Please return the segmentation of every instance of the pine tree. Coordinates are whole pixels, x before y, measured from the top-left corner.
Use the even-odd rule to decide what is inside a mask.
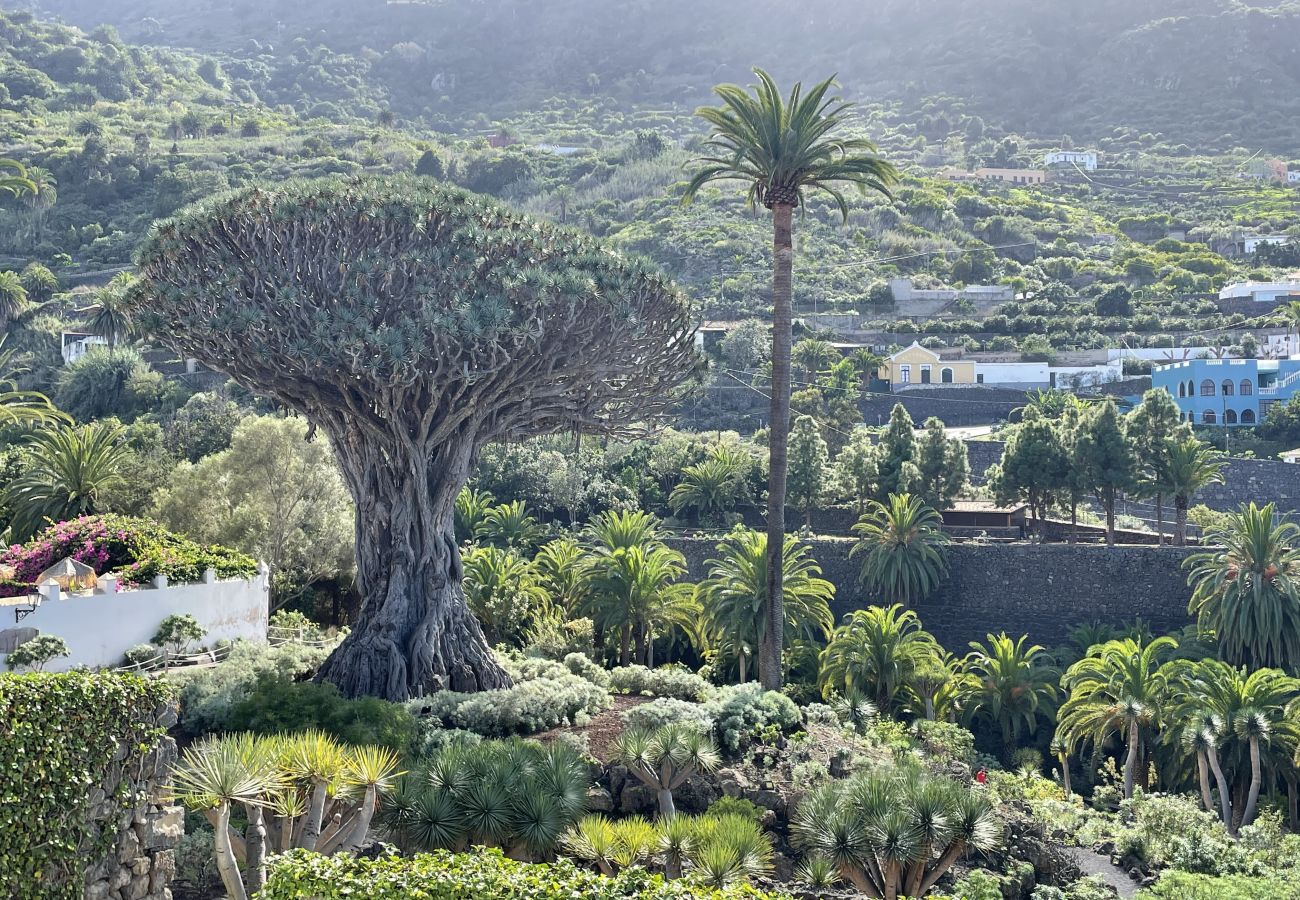
[[[789,468],[787,492],[793,504],[804,509],[805,523],[811,529],[811,511],[825,495],[828,485],[829,456],[827,446],[818,429],[816,421],[810,416],[805,415],[797,418],[791,431],[789,442]]]
[[[1151,389],[1144,394],[1141,402],[1127,417],[1127,430],[1132,439],[1138,463],[1138,486],[1142,493],[1155,501],[1158,539],[1162,544],[1164,540],[1164,499],[1171,491],[1160,474],[1168,472],[1170,456],[1175,446],[1192,436],[1191,425],[1182,421],[1181,412],[1169,392],[1162,389]]]
[[[877,482],[879,450],[872,441],[869,431],[864,428],[857,428],[852,432],[848,442],[835,459],[834,480],[839,494],[853,501],[857,515],[861,515],[867,500],[874,496]]]
[[[991,486],[999,502],[1023,501],[1029,505],[1031,518],[1038,522],[1041,537],[1047,508],[1055,494],[1068,486],[1070,459],[1060,431],[1035,408],[1029,407],[1024,411],[1021,423],[1016,426],[1008,442],[995,477],[991,478]]]
[[[925,424],[926,431],[917,445],[917,465],[920,475],[917,491],[927,504],[940,511],[947,508],[966,486],[970,470],[965,444],[959,439],[948,439],[943,422],[932,416]]]
[[[1114,522],[1116,499],[1122,492],[1132,489],[1136,483],[1137,461],[1133,447],[1114,402],[1106,402],[1088,410],[1081,421],[1077,449],[1077,463],[1081,468],[1087,484],[1105,509],[1107,545],[1115,545]]]
[[[900,495],[912,492],[921,478],[917,463],[918,451],[913,420],[902,404],[897,404],[892,411],[889,422],[880,440],[880,453],[878,459],[877,497],[883,499],[892,494]]]

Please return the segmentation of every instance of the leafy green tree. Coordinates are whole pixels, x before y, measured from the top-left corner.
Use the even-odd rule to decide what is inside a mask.
[[[788,496],[795,505],[804,509],[806,527],[811,528],[812,510],[824,499],[829,487],[829,455],[826,443],[821,436],[814,419],[809,416],[800,416],[795,422],[789,441],[789,459]]]
[[[4,505],[10,513],[11,538],[20,543],[49,523],[101,512],[100,501],[102,494],[120,482],[122,465],[129,451],[124,442],[122,426],[111,422],[97,422],[77,427],[61,426],[37,432],[28,442],[27,468],[4,490]]]
[[[972,850],[989,851],[1000,845],[1001,828],[989,797],[983,792],[942,777],[903,768],[897,771],[863,773],[845,781],[834,781],[819,788],[803,799],[792,818],[791,829],[796,846],[813,856],[827,860],[840,877],[868,896],[880,898],[924,897],[963,854]]]
[[[39,634],[19,645],[5,656],[7,668],[11,670],[25,665],[33,672],[43,671],[45,665],[57,658],[70,656],[70,648],[64,639],[51,634]]]
[[[55,404],[80,422],[113,417],[128,423],[145,414],[159,411],[165,406],[177,401],[181,388],[174,382],[168,382],[148,365],[139,352],[128,348],[113,349],[96,347],[59,371],[54,397]]]
[[[756,68],[759,83],[753,94],[736,85],[719,85],[715,89],[723,105],[696,110],[712,129],[702,156],[682,198],[688,203],[707,183],[740,179],[746,184],[749,205],[760,204],[772,211],[774,233],[772,374],[769,443],[768,535],[772,545],[784,540],[787,461],[787,437],[790,420],[792,319],[793,213],[811,191],[824,191],[838,207],[844,221],[848,219],[848,206],[839,186],[845,184],[886,195],[899,176],[894,167],[875,154],[875,146],[863,138],[837,138],[830,136],[845,125],[850,105],[829,95],[834,79],[818,83],[806,95],[798,82],[785,100],[769,74]],[[760,676],[765,689],[778,689],[782,671],[780,570],[774,555],[770,562],[767,642],[760,651]]]
[[[917,487],[921,476],[917,464],[918,450],[913,419],[901,403],[895,405],[885,430],[880,437],[877,467],[877,499],[884,499],[890,495],[910,493]]]
[[[1259,507],[1252,503],[1243,505],[1205,537],[1210,548],[1186,559],[1192,593],[1189,609],[1203,628],[1212,629],[1218,638],[1220,657],[1233,664],[1300,670],[1300,527],[1291,521],[1279,520],[1274,503]]]
[[[181,462],[157,497],[155,513],[160,522],[201,542],[230,546],[264,561],[271,569],[277,605],[284,605],[314,584],[331,579],[347,581],[353,573],[353,518],[349,498],[329,443],[323,440],[308,440],[309,425],[303,419],[266,416],[245,418],[233,433],[230,447],[193,463]]]
[[[852,530],[859,537],[849,556],[863,555],[860,579],[869,592],[888,601],[906,604],[922,600],[936,588],[948,571],[944,549],[950,540],[942,530],[942,520],[938,512],[914,495],[890,495],[886,503],[871,501],[866,512]]]
[[[305,415],[329,438],[355,502],[359,593],[364,600],[355,626],[317,674],[347,695],[405,700],[421,691],[489,689],[509,683],[466,607],[453,528],[453,507],[479,450],[494,440],[582,428],[589,433],[656,413],[671,404],[698,367],[689,303],[656,272],[608,252],[586,235],[519,219],[486,201],[420,178],[328,179],[252,187],[198,205],[157,227],[139,251],[140,278],[128,293],[128,306],[146,332],[166,334],[176,348]],[[329,261],[306,274],[301,260]]]
[[[760,644],[766,624],[767,544],[766,534],[737,527],[717,545],[718,557],[706,561],[707,577],[697,586],[697,596],[703,612],[705,627],[723,653],[734,656],[738,665],[740,682],[747,682],[750,661]],[[782,558],[785,622],[784,642],[788,645],[801,640],[814,645],[826,640],[834,626],[829,604],[834,594],[834,586],[821,577],[821,568],[812,557],[809,546],[787,535]]]
[[[203,638],[206,631],[192,614],[172,614],[164,618],[152,639],[152,643],[164,649],[164,666],[175,656],[179,656],[190,644]]]
[[[769,325],[757,319],[747,319],[726,333],[719,344],[719,352],[724,363],[730,368],[743,371],[755,371],[770,361],[771,339]]]
[[[1029,505],[1031,517],[1038,522],[1041,535],[1047,510],[1056,492],[1065,487],[1070,476],[1070,456],[1061,436],[1061,429],[1032,406],[1023,411],[1021,422],[1014,426],[999,465],[990,481],[990,486],[999,502],[1023,501]]]
[[[165,438],[168,449],[177,456],[196,463],[205,457],[225,450],[230,446],[234,432],[246,413],[238,404],[215,393],[201,392],[192,395],[167,424]]]
[[[0,335],[0,425],[42,425],[59,421],[63,416],[45,395],[38,392],[19,389],[18,379],[26,370],[17,364],[15,350],[4,347],[8,335]]]
[[[1163,660],[1178,645],[1172,637],[1162,637],[1149,641],[1127,638],[1093,646],[1086,657],[1070,666],[1062,678],[1062,687],[1067,696],[1058,713],[1057,736],[1072,750],[1089,741],[1099,750],[1115,734],[1127,749],[1123,770],[1123,797],[1132,798],[1138,763],[1144,744],[1143,729],[1157,729],[1163,724],[1162,711],[1169,698],[1170,679],[1173,672]]]
[[[445,177],[445,168],[441,159],[431,150],[425,150],[418,159],[413,173],[418,176],[441,180]]]
[[[875,494],[878,475],[878,452],[869,432],[866,428],[858,428],[853,430],[847,443],[836,457],[832,477],[834,483],[839,494],[852,500],[859,516],[863,513],[866,502]]]
[[[1185,545],[1188,509],[1196,495],[1206,487],[1224,482],[1223,470],[1227,464],[1226,456],[1193,436],[1189,435],[1176,441],[1163,450],[1154,479],[1172,497],[1175,508],[1175,526],[1174,543],[1179,546]]]
[[[987,635],[987,643],[971,642],[972,649],[963,662],[963,672],[972,677],[965,679],[963,696],[968,714],[972,720],[986,719],[998,727],[1008,753],[1019,744],[1022,733],[1035,734],[1041,718],[1049,720],[1053,717],[1059,671],[1049,664],[1049,654],[1039,645],[1026,646],[1027,635],[1015,640],[1001,633]]]
[[[820,678],[824,695],[831,697],[834,693],[856,690],[869,697],[882,714],[888,714],[911,702],[915,694],[913,683],[917,675],[928,668],[941,651],[935,638],[924,630],[915,612],[896,604],[887,608],[875,607],[854,611],[842,625],[836,628],[828,645],[821,655],[822,668]]]
[[[1105,511],[1107,544],[1115,545],[1114,524],[1116,502],[1119,495],[1135,486],[1137,475],[1137,458],[1123,422],[1113,402],[1104,402],[1088,409],[1080,422],[1074,464],[1079,466],[1086,481]]]
[[[1144,394],[1140,403],[1127,416],[1126,428],[1133,441],[1138,467],[1138,490],[1154,499],[1156,509],[1157,533],[1162,544],[1164,539],[1164,500],[1172,491],[1164,477],[1169,471],[1170,458],[1175,445],[1192,437],[1190,424],[1183,422],[1181,412],[1169,392],[1163,389],[1151,389]]]
[[[966,488],[970,473],[968,457],[964,442],[960,439],[947,437],[943,422],[932,416],[925,424],[925,432],[917,446],[916,465],[920,476],[915,491],[927,504],[936,509],[946,509]]]

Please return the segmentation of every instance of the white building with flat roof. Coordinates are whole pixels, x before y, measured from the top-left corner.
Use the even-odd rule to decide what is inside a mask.
[[[1300,279],[1274,282],[1239,282],[1225,286],[1219,293],[1219,300],[1240,299],[1250,299],[1256,302],[1274,302],[1293,300],[1300,300]]]
[[[1093,151],[1056,151],[1045,154],[1043,161],[1044,167],[1063,166],[1078,166],[1087,171],[1095,171],[1098,167],[1098,154]]]

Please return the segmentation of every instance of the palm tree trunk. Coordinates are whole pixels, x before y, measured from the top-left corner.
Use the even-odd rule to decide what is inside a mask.
[[[628,666],[631,662],[631,624],[625,624],[622,628],[620,638],[620,666]]]
[[[1077,518],[1078,500],[1071,500],[1071,528],[1070,532],[1069,543],[1073,544],[1077,542]]]
[[[1135,718],[1130,721],[1128,731],[1128,745],[1123,774],[1124,783],[1123,788],[1124,799],[1131,799],[1133,795],[1136,768],[1139,751],[1140,737],[1138,720]]]
[[[1300,828],[1300,795],[1296,775],[1290,771],[1284,771],[1283,776],[1287,786],[1288,809],[1287,826],[1293,832]]]
[[[769,430],[770,467],[767,532],[767,595],[766,624],[759,654],[760,681],[765,689],[778,690],[782,680],[781,662],[784,626],[782,550],[785,536],[785,504],[787,469],[787,444],[790,415],[790,360],[792,337],[792,317],[793,205],[781,203],[773,206],[774,235],[772,385]]]
[[[1157,526],[1157,546],[1163,546],[1164,542],[1164,533],[1163,531],[1164,517],[1163,495],[1160,491],[1155,494],[1155,503]]]
[[[1072,787],[1069,763],[1069,756],[1066,752],[1058,755],[1058,761],[1061,767],[1062,773],[1062,784],[1066,800],[1068,800],[1072,797]]]
[[[1250,825],[1256,816],[1257,804],[1262,782],[1262,770],[1259,738],[1252,735],[1249,739],[1249,752],[1251,767],[1251,780],[1247,799],[1241,822],[1242,826]]]
[[[1180,546],[1185,546],[1186,542],[1187,508],[1187,503],[1186,498],[1175,496],[1175,512],[1176,516],[1174,540],[1175,545]]]
[[[1220,765],[1216,748],[1212,746],[1207,751],[1208,761],[1215,778],[1216,785],[1220,795],[1221,816],[1226,829],[1231,833],[1235,833],[1232,821],[1233,816],[1231,798],[1227,783]]]
[[[1198,778],[1202,801],[1205,811],[1213,813],[1214,809],[1209,779],[1209,768],[1207,759],[1204,751],[1197,751],[1197,760]]]
[[[748,672],[748,653],[741,651],[738,658],[739,676],[739,681],[742,685],[747,682]]]
[[[1106,542],[1108,546],[1115,547],[1115,498],[1113,492],[1109,489],[1103,493],[1103,504],[1105,508],[1106,518]]]

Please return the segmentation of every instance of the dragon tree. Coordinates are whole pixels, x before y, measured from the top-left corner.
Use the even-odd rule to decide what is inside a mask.
[[[559,431],[610,433],[661,414],[698,370],[692,311],[684,297],[648,265],[620,257],[588,237],[512,213],[475,195],[409,177],[303,181],[246,189],[204,201],[155,226],[138,255],[139,278],[126,299],[144,329],[173,348],[300,412],[330,438],[356,506],[357,579],[363,602],[356,625],[317,674],[349,696],[373,695],[396,701],[436,690],[476,691],[509,685],[468,608],[461,586],[462,564],[453,533],[454,502],[484,443]]]

